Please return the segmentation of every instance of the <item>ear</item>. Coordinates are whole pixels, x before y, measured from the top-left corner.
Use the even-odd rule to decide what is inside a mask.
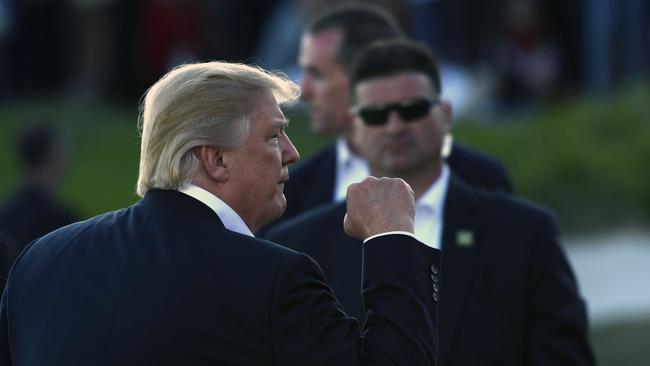
[[[443,120],[444,125],[445,124],[447,134],[448,133],[450,133],[452,129],[453,109],[452,105],[451,104],[448,100],[442,100],[441,102],[440,109],[442,114]]]
[[[209,177],[219,182],[227,181],[229,177],[228,167],[225,165],[222,151],[213,146],[199,146],[194,149],[194,155],[198,158],[205,173]]]

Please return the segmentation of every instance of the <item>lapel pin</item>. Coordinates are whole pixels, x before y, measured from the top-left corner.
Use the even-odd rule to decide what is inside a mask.
[[[474,244],[474,236],[472,231],[466,230],[461,230],[457,232],[456,237],[456,246],[468,248],[473,246]]]

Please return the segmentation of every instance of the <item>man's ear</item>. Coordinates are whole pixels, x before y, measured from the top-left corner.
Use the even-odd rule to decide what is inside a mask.
[[[199,160],[207,176],[219,182],[222,182],[228,180],[229,176],[228,168],[224,162],[222,151],[214,146],[199,146],[194,148],[194,154]]]
[[[452,106],[450,102],[446,100],[443,100],[440,106],[443,118],[446,125],[447,133],[450,133],[452,128],[453,110]]]

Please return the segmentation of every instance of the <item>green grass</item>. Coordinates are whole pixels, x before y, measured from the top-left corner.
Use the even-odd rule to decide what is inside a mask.
[[[650,221],[650,116],[650,89],[635,89],[616,95],[605,103],[601,101],[581,99],[544,109],[537,113],[513,118],[494,124],[459,123],[454,130],[457,139],[500,158],[510,170],[518,193],[553,208],[558,212],[563,228],[572,231],[590,230],[628,224],[639,224],[647,226]]]
[[[630,322],[618,323],[593,329],[591,333],[592,344],[594,348],[598,365],[603,366],[616,366],[620,365],[629,366],[644,366],[648,365],[650,358],[650,318]]]

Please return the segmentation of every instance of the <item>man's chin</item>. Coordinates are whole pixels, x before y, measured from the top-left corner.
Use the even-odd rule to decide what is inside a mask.
[[[271,221],[268,223],[271,223],[281,217],[284,212],[285,212],[287,205],[286,199],[284,195],[285,194],[281,194],[281,197],[277,199],[275,207],[278,209],[274,210],[273,215],[270,215]]]

